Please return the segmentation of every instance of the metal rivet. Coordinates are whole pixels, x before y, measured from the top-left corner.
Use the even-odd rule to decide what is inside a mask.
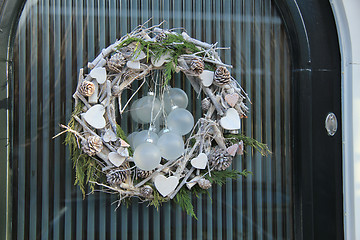
[[[338,125],[337,123],[337,119],[334,113],[329,113],[326,118],[325,123],[325,127],[327,131],[329,136],[334,136],[337,130]]]

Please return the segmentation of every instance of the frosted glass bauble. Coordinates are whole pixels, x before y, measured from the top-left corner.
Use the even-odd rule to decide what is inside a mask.
[[[185,108],[187,107],[188,103],[188,99],[187,95],[182,89],[178,88],[171,88],[164,91],[164,108],[166,113],[170,113],[173,109],[174,107]]]
[[[141,131],[137,134],[134,136],[133,141],[133,147],[136,148],[141,144],[147,142],[156,144],[158,140],[158,136],[155,132],[147,130],[142,130],[144,131]]]
[[[138,123],[142,124],[145,122],[142,122],[139,118],[137,114],[137,109],[139,108],[138,104],[140,99],[137,99],[137,100],[133,102],[130,108],[130,113],[133,120],[134,121]]]
[[[161,154],[159,149],[155,144],[146,142],[141,144],[135,149],[133,157],[135,165],[139,168],[143,170],[148,171],[155,169],[160,163],[161,159]]]
[[[170,112],[170,113],[167,118],[167,125],[169,129],[170,130],[176,132],[181,135],[185,135],[190,132],[194,125],[194,119],[191,113],[185,109],[181,108],[177,108]]]
[[[182,138],[179,134],[172,132],[165,132],[159,139],[157,143],[158,148],[160,149],[161,155],[164,158],[168,160],[174,160],[180,157],[184,152],[184,143]]]
[[[133,141],[134,141],[134,137],[140,132],[134,131],[136,132],[133,132],[127,136],[127,139],[131,147],[134,148]]]
[[[163,134],[170,132],[171,131],[167,128],[162,129],[158,134],[159,139]]]
[[[137,104],[136,114],[137,116],[140,120],[141,121],[145,123],[149,123],[157,117],[159,117],[159,113],[161,109],[161,104],[160,100],[153,96],[146,96],[142,98],[141,98]]]

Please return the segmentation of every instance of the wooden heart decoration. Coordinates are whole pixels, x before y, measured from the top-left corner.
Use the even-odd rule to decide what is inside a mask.
[[[118,167],[125,161],[126,157],[122,156],[116,152],[110,152],[108,156],[109,161],[114,165],[117,167]]]
[[[159,59],[155,59],[155,57],[151,57],[151,62],[154,66],[155,67],[161,67],[164,63],[169,61],[170,58],[171,60],[171,56],[168,52],[167,54],[160,56],[160,58]]]
[[[239,145],[237,144],[235,144],[227,148],[227,151],[229,155],[234,156],[235,156],[239,147]]]
[[[159,175],[155,177],[154,183],[156,188],[163,197],[165,197],[175,190],[179,182],[179,179],[175,176],[171,176],[167,178],[166,177],[162,175]]]
[[[201,78],[202,84],[206,87],[208,87],[212,85],[214,76],[214,72],[213,71],[205,70],[199,75],[200,80]]]
[[[120,138],[120,146],[123,147],[127,148],[130,147],[130,144],[129,144],[124,140]]]
[[[105,112],[105,110],[104,106],[100,104],[96,104],[89,109],[83,114],[83,118],[84,118],[86,122],[96,129],[101,129],[105,127],[106,125],[106,121],[104,117],[103,116]]]
[[[234,107],[237,103],[239,99],[239,95],[237,93],[233,93],[231,94],[227,94],[225,97],[225,101],[232,107]]]
[[[225,117],[222,117],[220,120],[220,124],[224,129],[231,130],[235,130],[240,129],[240,118],[237,111],[233,108],[229,108],[226,113]]]
[[[115,141],[117,140],[117,136],[116,135],[111,129],[107,129],[104,135],[103,136],[103,140],[106,142]]]
[[[129,148],[121,147],[117,149],[117,153],[121,156],[125,157],[129,157],[129,153],[128,149]]]
[[[195,168],[200,169],[205,169],[208,162],[208,158],[206,154],[204,153],[200,153],[197,157],[192,159],[191,161],[191,165]]]
[[[137,52],[135,52],[133,57],[130,59],[134,61],[136,60],[139,61],[146,58],[146,54],[142,51],[139,52],[138,50]]]
[[[237,154],[239,155],[243,155],[244,153],[244,144],[242,140],[238,143],[239,148],[238,146]]]
[[[99,84],[103,84],[106,80],[107,76],[106,69],[103,67],[98,67],[100,68],[95,68],[91,70],[89,74],[92,78],[96,79],[96,80]]]
[[[141,68],[140,64],[141,63],[137,60],[133,61],[128,61],[127,63],[127,67],[133,69],[139,70]]]

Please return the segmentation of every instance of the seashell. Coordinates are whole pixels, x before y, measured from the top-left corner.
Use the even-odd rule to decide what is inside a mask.
[[[140,190],[140,194],[144,196],[146,198],[152,197],[150,196],[153,194],[153,190],[151,186],[147,185],[143,186]]]
[[[93,83],[89,81],[83,81],[80,85],[78,91],[81,95],[89,97],[90,96],[94,93],[95,89],[95,87],[94,83]]]
[[[204,178],[200,179],[198,182],[199,186],[203,189],[207,189],[211,188],[212,185],[210,181]]]

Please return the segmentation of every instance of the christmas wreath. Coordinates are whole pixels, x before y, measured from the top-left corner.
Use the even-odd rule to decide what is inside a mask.
[[[235,154],[244,154],[244,145],[248,145],[265,154],[270,152],[266,145],[239,133],[242,119],[247,117],[248,109],[245,102],[250,100],[240,85],[230,74],[229,69],[233,67],[223,63],[219,57],[217,44],[209,44],[190,37],[186,32],[178,33],[174,31],[161,29],[160,25],[147,28],[141,25],[105,49],[84,69],[80,69],[77,88],[73,96],[75,102],[72,117],[67,126],[61,125],[65,130],[58,135],[66,132],[65,144],[69,146],[76,174],[75,182],[85,195],[86,185],[90,185],[91,193],[95,190],[119,194],[118,206],[125,200],[136,197],[158,208],[161,203],[174,199],[189,214],[196,217],[191,204],[191,195],[199,196],[200,193],[206,193],[213,184],[223,184],[227,178],[234,179],[240,176],[247,176],[250,172],[246,170],[240,171],[230,168]],[[186,93],[181,88],[171,88],[170,83],[173,75],[180,72],[184,74],[201,101],[202,117],[195,122],[193,115],[187,110],[188,100]],[[122,117],[126,111],[130,111],[132,120],[143,129],[126,135],[116,120]],[[139,87],[125,100],[121,98],[136,80]],[[134,100],[145,83],[150,87],[147,95]]]

